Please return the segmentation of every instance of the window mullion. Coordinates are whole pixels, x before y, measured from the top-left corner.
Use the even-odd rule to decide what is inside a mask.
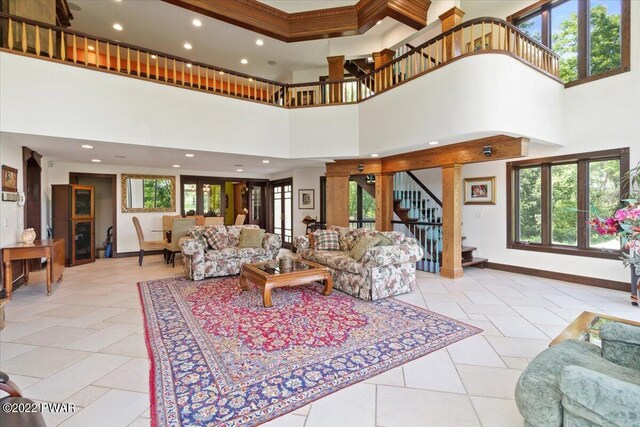
[[[541,15],[541,30],[542,44],[547,47],[551,49],[551,38],[550,33],[551,35],[550,14],[550,8],[547,6],[542,10]]]
[[[552,204],[551,197],[551,168],[550,164],[543,164],[541,167],[541,201],[542,229],[541,244],[548,247],[551,243],[551,232],[552,234],[551,225],[552,224],[551,217],[551,208]]]
[[[577,215],[577,244],[578,248],[587,248],[589,239],[588,236],[589,231],[588,230],[587,222],[589,215],[589,167],[588,169],[589,162],[586,160],[579,160],[577,166],[577,193],[578,212]]]
[[[589,0],[578,0],[578,23],[577,27],[578,31],[578,78],[583,78],[589,75],[589,28]]]

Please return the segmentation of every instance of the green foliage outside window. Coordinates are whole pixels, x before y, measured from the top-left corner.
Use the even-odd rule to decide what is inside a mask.
[[[375,198],[363,189],[361,192],[362,202],[362,213],[361,218],[364,220],[375,220]],[[354,181],[349,181],[349,219],[352,221],[358,221],[358,184]]]
[[[144,208],[164,208],[171,207],[171,183],[169,180],[155,179],[143,179],[143,204]]]
[[[577,214],[578,210],[577,201],[577,164],[572,164],[552,166],[551,171],[552,193],[551,213],[552,219],[552,233],[551,238],[553,244],[569,245],[574,246],[577,244]]]
[[[519,172],[519,228],[520,232],[519,241],[524,242],[541,243],[542,216],[541,199],[541,167],[521,169]]]

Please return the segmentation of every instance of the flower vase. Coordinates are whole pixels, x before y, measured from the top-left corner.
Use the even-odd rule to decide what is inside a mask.
[[[31,228],[27,228],[22,232],[21,239],[22,237],[22,242],[28,245],[32,245],[36,237],[35,229]]]

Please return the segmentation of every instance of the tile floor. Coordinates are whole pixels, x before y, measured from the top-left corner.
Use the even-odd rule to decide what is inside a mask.
[[[464,278],[453,281],[419,271],[417,289],[399,299],[469,323],[484,329],[483,334],[467,339],[319,400],[308,406],[268,423],[269,427],[414,426],[523,426],[514,401],[514,385],[531,358],[541,351],[567,324],[584,310],[607,313],[624,318],[640,320],[640,310],[630,306],[627,293],[490,270],[468,269]],[[19,288],[6,308],[7,325],[0,335],[0,370],[7,372],[28,397],[40,401],[71,402],[78,408],[75,413],[44,413],[49,426],[149,426],[148,363],[136,282],[182,274],[180,266],[166,266],[159,256],[146,257],[144,267],[137,267],[136,258],[99,260],[94,264],[65,269],[64,280],[48,298],[44,293],[43,273],[33,273],[30,286]]]

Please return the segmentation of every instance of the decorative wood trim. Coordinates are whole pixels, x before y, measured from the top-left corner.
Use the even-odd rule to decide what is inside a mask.
[[[597,278],[550,271],[530,268],[492,262],[486,262],[485,267],[491,269],[545,278],[592,286],[629,292],[630,287],[629,283]]]
[[[356,5],[299,12],[295,13],[288,13],[255,0],[162,0],[171,4],[286,42],[292,42],[362,34],[374,26],[380,20],[386,17],[391,17],[417,30],[421,29],[426,25],[427,15],[431,0],[360,0]]]

